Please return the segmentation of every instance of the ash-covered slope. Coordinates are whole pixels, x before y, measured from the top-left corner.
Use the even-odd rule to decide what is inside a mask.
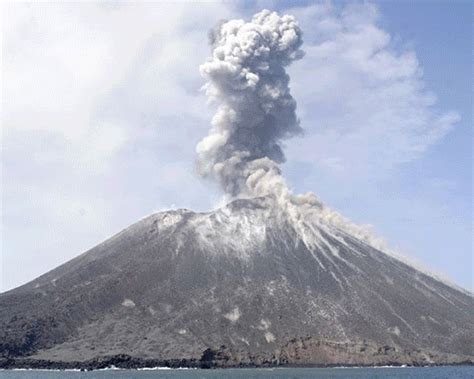
[[[158,213],[147,217],[89,251],[24,286],[0,295],[0,351],[3,356],[28,356],[39,359],[77,361],[119,354],[158,359],[200,358],[207,348],[216,349],[225,344],[218,355],[230,365],[240,362],[327,363],[375,364],[379,363],[454,362],[472,359],[474,355],[474,301],[472,295],[456,289],[430,277],[328,224],[304,222],[297,226],[269,197],[246,200],[237,200],[216,211],[203,213],[181,210]]]

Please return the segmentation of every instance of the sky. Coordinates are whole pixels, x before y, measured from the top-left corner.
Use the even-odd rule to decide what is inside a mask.
[[[196,144],[207,134],[214,109],[207,102],[198,68],[209,56],[208,31],[223,19],[246,18],[264,8],[294,15],[303,29],[305,57],[291,66],[288,71],[304,135],[285,142],[287,159],[282,171],[295,193],[313,191],[324,202],[358,224],[371,225],[375,235],[383,237],[389,247],[415,262],[469,290],[474,289],[472,247],[472,4],[467,1],[431,1],[336,2],[264,1],[197,3],[11,3],[2,6],[2,137],[1,146],[2,199],[0,291],[6,291],[27,282],[74,257],[153,212],[176,208],[204,211],[217,207],[223,197],[216,186],[195,175]]]

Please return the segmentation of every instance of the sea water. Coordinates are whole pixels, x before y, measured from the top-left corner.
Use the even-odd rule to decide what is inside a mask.
[[[131,370],[97,370],[88,372],[72,371],[26,370],[8,370],[0,371],[0,378],[11,379],[18,379],[22,378],[31,379],[63,378],[80,379],[107,379],[111,378],[126,379],[145,379],[149,378],[166,379],[213,379],[217,378],[244,379],[264,378],[269,379],[303,379],[322,378],[327,379],[356,378],[383,378],[406,379],[417,378],[436,379],[457,379],[474,378],[474,366],[469,366],[446,367],[406,368],[399,367],[375,368],[284,368],[258,369],[227,369],[223,370],[215,369],[211,370],[191,369],[165,369]]]

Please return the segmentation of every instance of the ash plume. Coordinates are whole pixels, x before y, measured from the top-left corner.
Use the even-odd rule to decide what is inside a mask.
[[[210,132],[197,146],[198,162],[198,173],[203,177],[217,181],[229,199],[268,196],[276,200],[279,209],[283,210],[292,220],[293,224],[303,237],[312,234],[312,223],[331,224],[379,248],[383,247],[383,241],[374,238],[366,227],[357,226],[327,207],[312,193],[293,195],[281,173],[279,164],[285,161],[282,145],[284,140],[303,133],[296,114],[296,102],[290,92],[288,75],[285,70],[291,63],[303,57],[302,44],[302,32],[295,18],[289,14],[281,16],[268,10],[263,10],[253,16],[249,23],[242,20],[232,20],[220,23],[209,35],[213,54],[200,68],[201,73],[208,81],[204,88],[210,100],[218,104]]]
[[[202,75],[207,78],[206,93],[213,100],[219,103],[218,109],[212,120],[212,131],[197,145],[199,173],[205,177],[210,177],[218,181],[225,193],[232,197],[249,197],[266,195],[274,192],[274,188],[284,186],[278,164],[284,162],[285,158],[281,145],[282,141],[302,132],[296,113],[296,103],[289,91],[289,77],[284,68],[302,56],[302,33],[295,19],[290,15],[280,16],[276,13],[265,10],[253,16],[252,21],[232,20],[221,24],[211,35],[212,57],[200,67]]]

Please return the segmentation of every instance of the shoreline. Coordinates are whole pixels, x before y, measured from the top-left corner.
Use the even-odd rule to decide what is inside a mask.
[[[25,358],[0,358],[0,371],[102,371],[122,370],[153,371],[168,370],[205,370],[228,369],[263,369],[328,368],[341,369],[364,368],[422,368],[439,367],[474,366],[474,361],[426,363],[428,362],[414,362],[411,364],[392,362],[387,362],[383,364],[353,363],[355,364],[342,362],[336,363],[294,364],[232,364],[226,365],[221,362],[208,362],[192,359],[166,360],[159,360],[136,358],[129,356],[123,356],[119,357],[107,357],[94,359],[86,361],[56,361],[40,360]]]

